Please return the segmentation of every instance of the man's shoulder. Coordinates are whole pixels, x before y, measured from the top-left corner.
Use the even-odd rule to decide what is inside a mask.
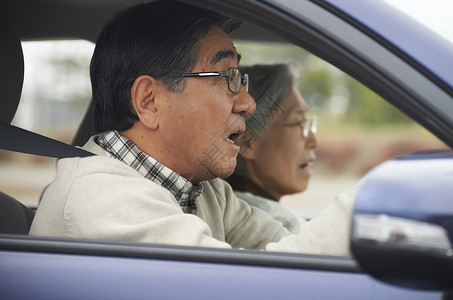
[[[164,197],[165,199],[170,198],[174,198],[170,192],[158,184],[144,177],[137,171],[123,162],[111,157],[99,155],[81,158],[66,158],[58,161],[57,166],[56,179],[49,185],[52,189],[57,188],[58,191],[63,191],[75,197],[79,197],[82,192],[85,196],[89,195],[99,198],[103,195],[108,195],[110,201],[117,196],[129,196],[133,195],[154,198]]]
[[[204,190],[211,190],[224,195],[226,193],[230,194],[232,193],[232,189],[228,182],[220,178],[215,178],[215,179],[204,181]]]
[[[136,170],[124,163],[114,158],[110,157],[108,153],[94,142],[95,135],[81,148],[95,154],[96,155],[85,157],[64,158],[57,161],[57,175],[68,177],[79,178],[92,175],[115,176],[137,177],[138,178],[142,177]]]
[[[101,147],[97,144],[95,140],[97,139],[98,135],[93,135],[95,136],[91,136],[90,138],[82,148],[83,149],[87,151],[91,152],[99,156],[108,156],[108,153]]]

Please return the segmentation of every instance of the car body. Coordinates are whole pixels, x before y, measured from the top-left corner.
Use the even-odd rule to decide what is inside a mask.
[[[428,291],[396,287],[375,279],[365,272],[354,258],[266,252],[249,250],[224,250],[207,248],[84,240],[70,240],[5,234],[0,236],[0,297],[6,299],[150,299],[198,299],[202,298],[233,299],[301,299],[442,299],[442,291],[436,290]],[[261,39],[294,44],[304,48],[341,69],[372,89],[452,148],[453,140],[453,46],[388,5],[380,1],[327,0],[299,1],[284,0],[264,1],[247,0],[231,1],[198,0],[189,2],[245,20],[245,26],[232,35],[234,39]],[[6,0],[0,5],[3,17],[23,40],[70,38],[81,38],[95,41],[104,23],[117,11],[139,1],[29,0]]]

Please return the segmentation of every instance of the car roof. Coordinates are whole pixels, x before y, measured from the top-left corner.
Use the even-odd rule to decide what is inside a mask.
[[[115,13],[127,5],[140,2],[135,0],[125,1],[114,0],[110,1],[103,0],[99,1],[79,0],[41,0],[37,1],[23,0],[4,0],[1,4],[5,19],[15,30],[19,37],[23,40],[60,39],[66,38],[68,39],[77,38],[95,41],[103,25]]]
[[[143,1],[135,0],[16,0],[3,0],[0,5],[3,17],[17,33],[21,40],[62,39],[85,39],[94,42],[106,22],[117,12],[125,7],[132,6]],[[435,34],[425,27],[408,17],[398,10],[382,0],[369,0],[365,1],[347,0],[320,0],[314,2],[331,10],[335,9],[350,18],[350,22],[369,29],[370,34],[378,35],[392,45],[421,64],[442,80],[448,87],[453,88],[453,69],[444,61],[453,61],[453,45]],[[273,42],[286,42],[277,35],[272,35],[253,25],[246,23],[232,37],[237,40],[255,40]],[[213,4],[213,1],[189,1],[193,3],[205,6],[218,7],[222,5]],[[279,0],[273,3],[278,6]]]
[[[85,39],[95,43],[98,35],[107,21],[119,11],[127,7],[133,6],[144,1],[136,0],[40,0],[3,0],[0,6],[2,12],[8,12],[2,16],[16,32],[21,40],[74,39]],[[239,31],[234,37],[237,39],[258,40],[264,40],[276,42],[285,42],[281,37],[266,33],[261,29],[250,24],[244,24]]]
[[[453,89],[453,68],[446,61],[453,61],[453,44],[443,38],[415,20],[407,16],[387,3],[381,0],[369,0],[365,1],[347,0],[323,0],[349,16],[356,22],[367,28],[375,34],[379,34],[381,39],[384,39],[405,54],[409,56],[429,70],[442,80]]]

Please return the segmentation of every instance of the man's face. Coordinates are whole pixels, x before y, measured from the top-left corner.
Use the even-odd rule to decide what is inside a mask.
[[[221,76],[216,77],[194,78],[186,78],[186,85],[182,93],[174,93],[168,92],[168,101],[161,111],[159,125],[165,132],[164,144],[170,158],[166,165],[192,182],[197,182],[218,177],[227,177],[233,172],[236,165],[236,158],[240,149],[235,142],[237,135],[245,130],[244,115],[253,113],[255,109],[255,103],[253,99],[245,90],[243,86],[237,95],[228,90],[227,80]],[[235,48],[231,40],[220,28],[215,27],[198,43],[199,51],[199,60],[191,72],[224,71],[231,67],[238,67],[238,56]]]

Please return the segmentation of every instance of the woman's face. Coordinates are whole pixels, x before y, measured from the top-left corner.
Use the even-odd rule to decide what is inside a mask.
[[[269,125],[262,139],[257,139],[249,145],[248,151],[244,152],[243,156],[246,160],[246,166],[251,180],[252,180],[276,199],[278,200],[281,196],[304,191],[312,174],[312,167],[316,158],[313,150],[317,147],[318,141],[314,133],[310,132],[306,140],[303,136],[301,125],[305,119],[308,107],[302,96],[297,88],[293,87],[281,103],[279,109],[281,112]]]

